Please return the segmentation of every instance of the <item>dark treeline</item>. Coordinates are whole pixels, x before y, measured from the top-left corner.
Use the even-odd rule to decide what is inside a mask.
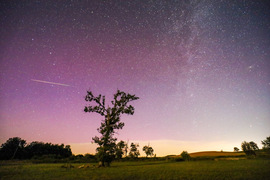
[[[66,158],[72,156],[72,152],[70,146],[68,145],[60,144],[62,145],[47,143],[39,142],[35,141],[28,144],[27,145],[26,141],[18,137],[14,137],[9,139],[4,143],[1,145],[0,152],[0,158],[1,160],[20,159],[27,159],[38,158],[44,156],[49,156],[53,158],[59,159]]]

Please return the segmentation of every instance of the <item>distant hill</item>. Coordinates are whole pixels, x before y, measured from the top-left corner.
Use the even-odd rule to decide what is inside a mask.
[[[200,152],[197,152],[188,154],[190,155],[192,159],[197,160],[211,160],[223,158],[240,158],[245,157],[245,153],[243,152],[230,152],[212,151],[204,151]],[[181,155],[169,155],[165,157],[168,158],[173,159],[177,158],[181,158]]]
[[[224,157],[228,156],[230,157],[237,156],[237,157],[241,156],[245,156],[245,153],[243,152],[229,152],[213,151],[202,151],[204,152],[200,152],[190,153],[190,156],[194,158],[199,157]]]
[[[245,159],[247,158],[245,153],[243,151],[239,152],[230,152],[212,151],[203,151],[201,152],[197,152],[191,153],[189,154],[193,160],[234,160]],[[256,153],[256,157],[265,158],[270,158],[270,151],[261,150],[257,150]],[[164,157],[168,159],[176,159],[181,158],[181,155],[168,155]]]

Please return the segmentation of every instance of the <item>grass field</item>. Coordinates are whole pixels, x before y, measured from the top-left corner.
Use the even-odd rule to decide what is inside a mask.
[[[65,164],[37,164],[17,162],[1,162],[0,167],[0,179],[6,180],[11,179],[17,180],[18,179],[86,179],[159,179],[269,179],[270,175],[270,159],[247,159],[234,161],[229,160],[219,161],[199,161],[179,162],[157,161],[153,161],[145,162],[141,161],[135,162],[115,162],[108,168],[98,168],[93,165],[97,164],[84,164],[90,166],[87,168],[77,168],[83,164],[71,164],[75,167],[68,169],[60,167]]]

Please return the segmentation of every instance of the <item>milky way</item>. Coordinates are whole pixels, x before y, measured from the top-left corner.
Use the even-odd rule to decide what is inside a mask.
[[[148,141],[167,140],[198,142],[227,142],[240,143],[245,140],[252,140],[258,143],[269,135],[270,129],[270,19],[269,3],[262,1],[146,1],[94,1],[7,1],[1,2],[0,56],[1,64],[0,111],[1,115],[0,142],[4,142],[10,137],[18,136],[29,141],[34,140],[57,143],[89,143],[96,134],[101,119],[98,115],[84,114],[83,109],[86,104],[84,98],[87,90],[92,90],[94,94],[104,94],[108,99],[119,89],[139,96],[141,100],[133,103],[135,110],[134,116],[122,116],[125,125],[117,137],[124,140]]]

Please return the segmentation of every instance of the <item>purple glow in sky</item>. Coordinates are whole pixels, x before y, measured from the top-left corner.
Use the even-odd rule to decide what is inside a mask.
[[[90,90],[96,95],[100,94],[105,95],[108,103],[118,88],[141,98],[132,104],[135,108],[135,115],[121,117],[126,124],[117,136],[118,140],[132,141],[152,144],[157,155],[179,153],[183,150],[193,151],[206,150],[233,150],[234,145],[239,147],[242,141],[255,141],[260,146],[260,141],[270,135],[270,19],[269,3],[265,1],[210,1],[206,0],[198,1],[187,0],[183,1],[138,1],[105,1],[93,0],[89,1],[2,1],[0,13],[0,81],[0,143],[4,143],[8,138],[17,136],[26,140],[71,144],[73,153],[95,153],[91,140],[96,134],[102,118],[96,114],[84,113],[86,91]]]

